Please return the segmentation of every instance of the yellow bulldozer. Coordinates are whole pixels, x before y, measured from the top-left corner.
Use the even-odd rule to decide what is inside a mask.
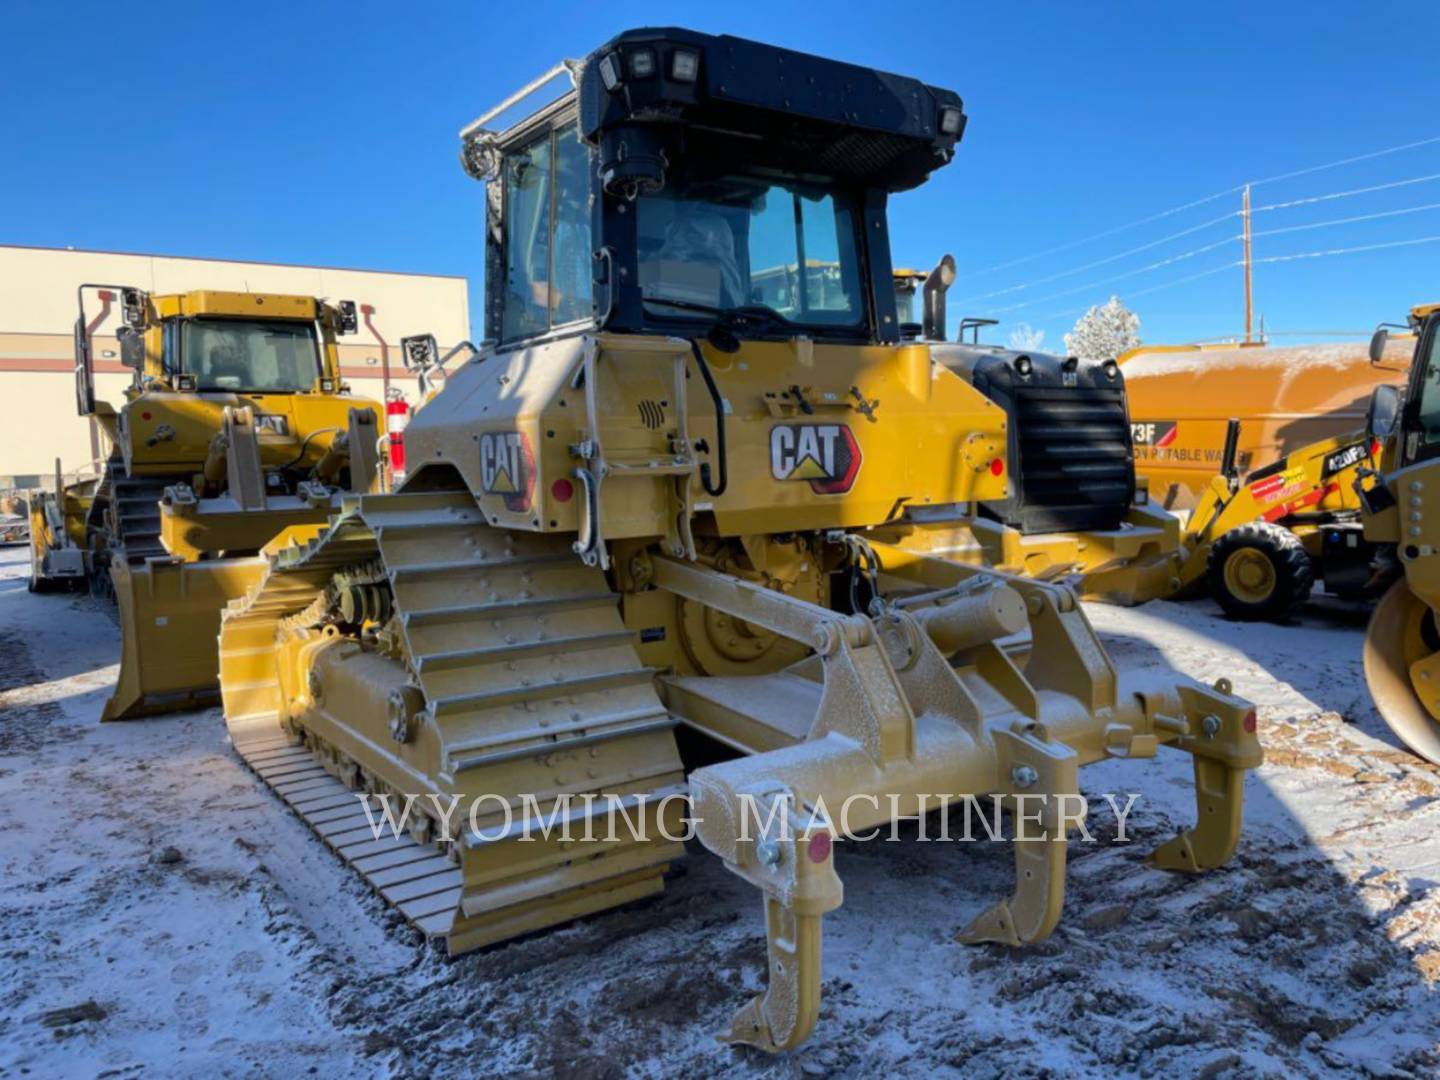
[[[355,330],[355,304],[330,305],[312,297],[203,290],[154,296],[132,286],[86,285],[79,287],[75,334],[77,411],[101,426],[111,450],[98,483],[86,494],[83,545],[87,572],[98,591],[115,596],[122,633],[122,657],[118,684],[102,715],[107,721],[215,700],[218,691],[216,643],[220,609],[256,580],[255,552],[285,527],[326,521],[339,491],[369,491],[375,484],[380,408],[350,394],[341,381],[335,336]],[[96,399],[91,339],[118,303],[120,360],[134,375],[119,407]],[[76,493],[62,488],[65,506],[76,504]],[[87,300],[98,301],[99,311],[86,312]]]
[[[1010,497],[1008,413],[935,356],[935,345],[902,338],[891,275],[887,202],[951,161],[967,121],[958,95],[919,81],[727,36],[650,28],[620,34],[581,61],[560,65],[463,129],[463,166],[486,185],[486,347],[456,368],[406,430],[409,477],[397,493],[351,497],[325,528],[294,528],[267,546],[262,578],[223,615],[220,665],[225,717],[235,749],[289,806],[410,923],[458,954],[660,892],[688,830],[761,893],[769,946],[763,992],[739,1009],[723,1038],[777,1052],[804,1042],[820,1015],[822,918],[843,902],[834,841],[990,793],[1016,811],[1015,887],[972,921],[962,940],[1020,946],[1045,939],[1062,911],[1067,839],[1084,820],[1078,768],[1108,758],[1150,759],[1165,745],[1193,757],[1198,819],[1153,853],[1157,866],[1194,873],[1226,860],[1238,842],[1245,771],[1261,761],[1253,709],[1222,680],[1211,687],[1165,669],[1117,672],[1070,587],[981,566],[928,540],[925,513]]]
[[[1435,617],[1440,607],[1440,507],[1435,498],[1440,485],[1440,303],[1413,308],[1411,324],[1417,338],[1407,388],[1404,393],[1387,384],[1373,392],[1365,433],[1368,442],[1383,448],[1379,470],[1363,469],[1360,481],[1364,540],[1380,548],[1381,564],[1394,568],[1395,579],[1378,603],[1369,621],[1364,646],[1364,671],[1375,705],[1389,726],[1415,753],[1440,765],[1440,636]],[[1386,332],[1380,329],[1371,351],[1383,350]]]
[[[1124,376],[1117,364],[983,344],[980,334],[997,320],[962,317],[956,341],[947,341],[946,294],[955,277],[955,260],[947,253],[928,274],[902,268],[893,272],[902,341],[925,341],[933,359],[1000,406],[1006,414],[1008,483],[1005,498],[981,501],[959,513],[947,507],[909,509],[910,544],[1044,581],[1074,578],[1084,598],[1129,605],[1168,593],[1174,586],[1184,558],[1178,517],[1149,503],[1147,481],[1137,476]]]
[[[61,461],[56,459],[53,491],[37,489],[27,494],[27,511],[30,570],[28,589],[32,592],[47,592],[62,588],[75,589],[84,587],[88,577],[87,548],[87,522],[101,475],[94,466],[72,475],[64,474]]]

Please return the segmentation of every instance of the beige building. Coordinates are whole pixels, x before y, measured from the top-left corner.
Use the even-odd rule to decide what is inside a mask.
[[[356,394],[383,401],[387,367],[390,384],[413,401],[417,387],[400,362],[399,340],[425,331],[436,335],[442,351],[470,336],[467,283],[463,277],[140,254],[0,245],[0,488],[31,486],[52,473],[57,456],[67,472],[84,467],[92,457],[90,421],[76,414],[72,331],[77,315],[77,288],[85,283],[135,286],[156,294],[204,289],[289,293],[355,301],[362,311],[359,332],[339,339],[343,375]],[[115,338],[119,310],[95,331],[96,397],[119,405],[132,374],[121,365]]]

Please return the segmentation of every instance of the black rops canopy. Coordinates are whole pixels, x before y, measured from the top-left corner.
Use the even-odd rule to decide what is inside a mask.
[[[954,92],[925,85],[917,80],[729,36],[712,36],[673,27],[625,31],[586,58],[579,87],[581,136],[600,149],[601,173],[608,188],[621,189],[628,182],[645,186],[647,170],[673,159],[676,140],[716,142],[755,166],[834,177],[848,183],[895,192],[919,186],[937,168],[949,162],[966,123],[961,100]]]

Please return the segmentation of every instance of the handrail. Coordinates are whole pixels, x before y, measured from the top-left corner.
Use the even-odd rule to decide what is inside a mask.
[[[572,88],[578,85],[578,74],[581,62],[577,60],[563,60],[483,114],[461,129],[459,134],[462,141],[468,140],[484,131],[486,124],[550,82],[562,73],[568,73]]]

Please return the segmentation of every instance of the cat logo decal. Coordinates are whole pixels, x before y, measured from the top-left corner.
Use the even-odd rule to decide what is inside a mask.
[[[528,438],[523,432],[485,432],[480,439],[481,486],[486,493],[502,496],[506,509],[518,513],[529,512],[535,484],[535,462]]]
[[[772,476],[779,481],[807,481],[816,494],[840,494],[850,490],[861,466],[862,454],[854,435],[846,424],[781,424],[771,429],[770,442]]]

